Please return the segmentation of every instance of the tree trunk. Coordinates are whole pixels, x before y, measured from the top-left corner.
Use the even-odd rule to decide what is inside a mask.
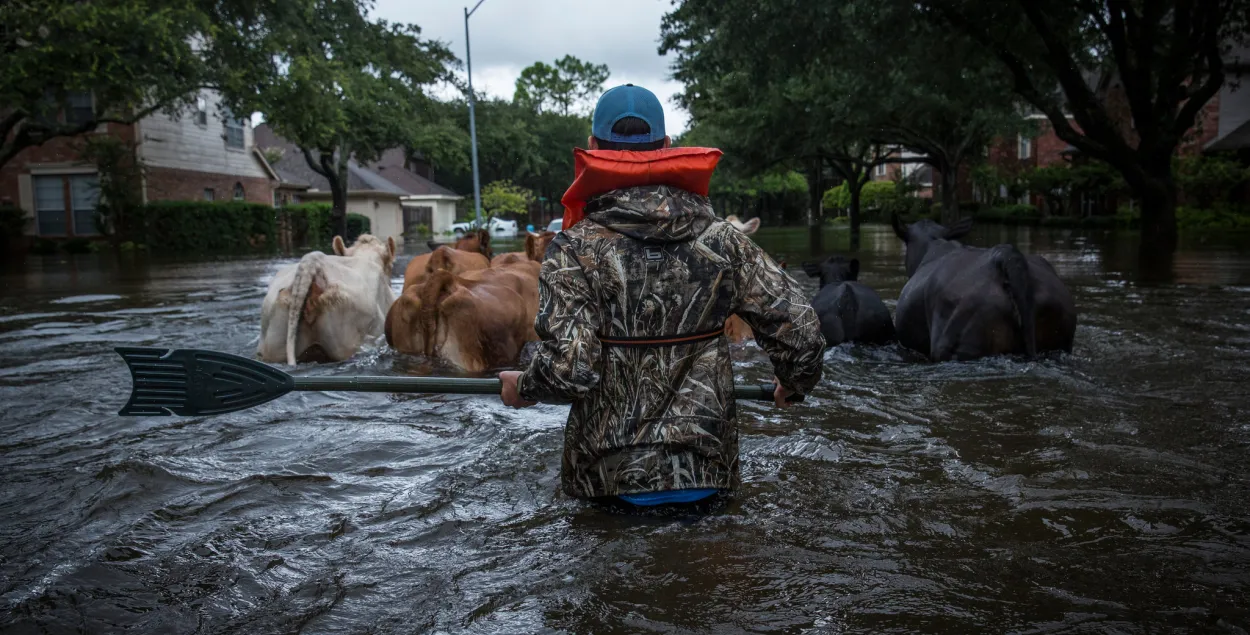
[[[333,235],[341,236],[347,242],[347,223],[346,225],[348,171],[346,162],[342,162],[338,168],[334,178],[328,179],[331,188],[332,202],[330,225]]]
[[[1161,166],[1147,166],[1147,181],[1134,188],[1141,203],[1141,244],[1140,251],[1143,265],[1150,258],[1172,253],[1177,247],[1178,237],[1176,217],[1177,189],[1169,162]]]
[[[942,224],[949,227],[959,220],[960,216],[958,207],[957,178],[957,167],[948,165],[939,170],[940,177],[941,219]]]
[[[808,175],[809,205],[808,213],[809,243],[811,254],[815,257],[823,252],[823,214],[821,209],[823,193],[821,186],[821,160],[817,158],[812,160]]]
[[[860,204],[862,189],[865,184],[857,174],[846,180],[850,200],[848,211],[850,231],[853,239],[860,233],[861,216]]]

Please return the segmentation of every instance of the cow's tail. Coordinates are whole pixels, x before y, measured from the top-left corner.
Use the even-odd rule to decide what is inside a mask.
[[[286,335],[286,349],[287,363],[292,366],[296,365],[296,348],[297,335],[307,297],[319,264],[318,259],[306,256],[298,263],[293,281],[289,289],[288,321]]]
[[[1004,276],[1004,287],[1011,299],[1016,313],[1016,319],[1022,335],[1026,356],[1032,357],[1036,355],[1035,307],[1032,281],[1028,263],[1024,256],[1015,246],[1003,245],[998,248],[997,263]]]

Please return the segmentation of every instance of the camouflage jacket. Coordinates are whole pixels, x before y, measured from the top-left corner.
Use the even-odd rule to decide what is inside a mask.
[[[707,198],[664,185],[620,189],[589,200],[586,219],[556,236],[546,253],[539,282],[539,311],[534,325],[542,343],[518,384],[520,395],[530,401],[573,404],[566,427],[561,482],[566,494],[583,498],[693,488],[736,488],[739,482],[738,435],[729,344],[723,335],[688,344],[647,347],[602,343],[601,338],[660,338],[716,331],[734,312],[745,320],[770,358],[783,385],[800,393],[809,392],[821,377],[824,342],[815,313],[793,279],[745,235],[714,216]]]

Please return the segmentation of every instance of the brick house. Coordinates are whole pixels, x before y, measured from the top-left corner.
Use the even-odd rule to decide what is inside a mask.
[[[0,170],[0,204],[16,204],[29,215],[25,234],[53,238],[99,235],[94,219],[98,198],[98,169],[79,154],[84,136],[109,135],[134,146],[137,160],[145,167],[141,187],[144,202],[168,200],[243,200],[272,205],[277,176],[255,147],[252,128],[247,118],[235,118],[219,114],[219,97],[214,91],[203,90],[191,108],[176,117],[157,112],[133,124],[103,124],[82,137],[52,139],[39,146],[26,148]],[[91,94],[71,94],[66,109],[59,115],[68,121],[91,116]]]

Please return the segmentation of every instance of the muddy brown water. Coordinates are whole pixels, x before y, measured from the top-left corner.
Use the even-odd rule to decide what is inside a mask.
[[[825,377],[808,403],[783,413],[755,403],[741,404],[743,487],[727,505],[706,516],[624,516],[570,500],[556,491],[565,406],[508,411],[492,397],[297,393],[249,411],[208,418],[119,418],[130,381],[113,345],[201,347],[249,355],[255,350],[261,301],[267,281],[287,258],[120,259],[107,255],[36,257],[6,267],[0,279],[0,630],[6,633],[975,633],[1245,633],[1250,619],[1250,241],[1187,240],[1161,280],[1141,281],[1132,235],[980,227],[967,241],[985,246],[1005,239],[1050,258],[1074,293],[1081,313],[1074,355],[1028,363],[1007,359],[945,364],[918,363],[897,348],[839,347],[826,352]],[[892,306],[904,281],[900,243],[883,227],[868,227],[858,251],[864,280]],[[382,346],[340,364],[299,367],[302,374],[450,373],[437,364],[396,355]],[[811,291],[816,287],[798,268],[807,242],[801,231],[763,231],[755,236]],[[740,380],[763,381],[771,375],[763,352],[751,344],[734,352]],[[828,245],[845,250],[845,234],[829,233]]]

